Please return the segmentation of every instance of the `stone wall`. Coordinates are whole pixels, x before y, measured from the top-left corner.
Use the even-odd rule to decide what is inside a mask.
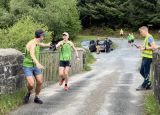
[[[18,89],[22,87],[24,83],[22,82],[24,82],[23,77],[24,79],[23,75],[22,66],[23,57],[22,53],[14,49],[0,49],[0,94],[3,93],[7,92],[11,92]]]
[[[0,94],[5,93],[9,93],[17,90],[25,86],[25,82],[24,78],[22,65],[23,59],[23,54],[20,52],[14,49],[0,49]],[[55,83],[58,79],[58,75],[59,59],[59,52],[55,52],[47,50],[43,50],[45,51],[42,51],[40,57],[40,61],[45,67],[45,69],[43,71],[44,78],[44,82],[43,86],[45,87],[50,85],[51,84]],[[78,49],[79,54],[81,61],[80,63],[76,63],[75,59],[76,59],[75,55],[73,52],[73,57],[71,62],[71,66],[72,64],[70,75],[82,72],[83,68],[83,57],[84,53],[83,49]]]
[[[153,87],[154,93],[160,105],[160,48],[154,52],[153,57],[153,62],[152,73],[151,73],[154,78]]]

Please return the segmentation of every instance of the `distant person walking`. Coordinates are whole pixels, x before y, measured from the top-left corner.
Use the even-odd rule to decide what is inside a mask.
[[[140,73],[144,79],[143,83],[135,90],[139,91],[137,90],[142,90],[151,89],[151,85],[150,76],[149,77],[150,73],[150,68],[152,61],[153,55],[152,57],[153,53],[153,50],[157,49],[157,47],[154,41],[154,38],[153,37],[149,32],[148,28],[145,26],[143,26],[139,28],[140,33],[144,38],[144,40],[141,46],[139,46],[140,51],[141,49],[142,55],[142,62],[141,64]]]
[[[123,29],[122,28],[120,31],[120,35],[123,39],[124,33]]]

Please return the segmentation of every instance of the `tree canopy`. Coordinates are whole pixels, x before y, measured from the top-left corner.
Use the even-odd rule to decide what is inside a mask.
[[[53,32],[55,37],[59,38],[62,32],[66,31],[70,33],[71,38],[75,37],[79,32],[81,27],[80,25],[79,14],[79,13],[77,9],[77,1],[75,0],[70,0],[68,3],[68,0],[1,0],[0,3],[0,28],[5,28],[13,26],[16,22],[24,16],[31,16],[36,22],[44,24],[50,29],[48,30]]]
[[[137,28],[138,27],[142,25],[152,24],[155,28],[156,28],[160,27],[160,13],[159,15],[160,7],[160,0],[78,0],[78,6],[80,13],[80,18],[82,21],[83,26],[87,27],[94,26],[100,26],[100,27],[104,26],[108,26],[112,28],[127,27]]]

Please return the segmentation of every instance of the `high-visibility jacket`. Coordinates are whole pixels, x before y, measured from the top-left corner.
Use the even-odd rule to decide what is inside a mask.
[[[153,51],[151,50],[146,49],[148,50],[143,50],[142,53],[142,57],[149,58],[153,58]],[[144,47],[145,49],[149,47],[149,45],[148,41],[151,36],[153,39],[152,35],[148,34],[150,35],[146,36],[146,37],[142,45],[143,45],[143,49]]]

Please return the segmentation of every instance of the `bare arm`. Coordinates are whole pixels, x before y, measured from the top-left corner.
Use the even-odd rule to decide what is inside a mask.
[[[35,63],[37,67],[37,68],[41,69],[45,69],[44,68],[37,59],[35,55],[35,50],[36,44],[31,44],[30,48],[29,49],[31,57]]]
[[[40,43],[38,44],[42,47],[50,47],[51,43],[50,42],[46,44],[44,43]]]
[[[61,42],[59,42],[56,46],[56,48],[59,48],[61,46]]]
[[[76,57],[79,58],[78,52],[75,46],[74,45],[73,43],[72,47],[76,54]]]

